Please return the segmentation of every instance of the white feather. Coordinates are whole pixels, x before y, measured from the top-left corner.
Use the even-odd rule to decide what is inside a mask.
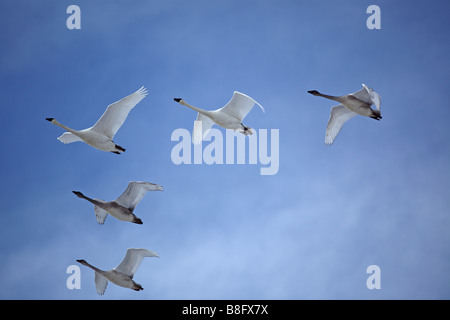
[[[128,185],[126,190],[114,201],[127,209],[128,207],[132,212],[144,196],[148,191],[162,191],[163,187],[159,185],[153,183],[140,181],[130,181]]]

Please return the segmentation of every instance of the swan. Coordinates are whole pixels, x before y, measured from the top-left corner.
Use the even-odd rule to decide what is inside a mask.
[[[46,120],[68,131],[59,137],[58,140],[65,144],[82,141],[93,147],[103,151],[107,151],[119,154],[125,151],[124,148],[116,144],[112,140],[116,133],[123,124],[132,108],[134,108],[148,93],[144,87],[142,87],[134,93],[108,106],[106,110],[97,122],[92,127],[82,130],[74,130],[60,123],[55,118],[46,118]]]
[[[96,217],[96,219],[99,224],[103,224],[108,214],[122,221],[127,221],[138,224],[143,224],[142,220],[136,216],[133,212],[135,208],[142,199],[147,191],[163,191],[163,187],[153,183],[137,181],[130,181],[125,191],[116,200],[107,202],[99,199],[92,199],[77,191],[72,192],[79,197],[88,201],[94,204],[94,210]]]
[[[332,107],[329,120],[327,126],[325,138],[325,142],[327,145],[331,145],[341,129],[344,123],[357,114],[377,120],[382,119],[380,110],[381,104],[381,99],[380,95],[364,84],[361,85],[364,87],[360,90],[354,93],[342,96],[333,96],[322,94],[315,90],[307,91],[314,96],[319,96],[342,103],[339,105]],[[372,109],[371,105],[375,106],[376,110]]]
[[[231,99],[225,106],[219,109],[210,111],[201,109],[186,103],[182,98],[174,98],[175,101],[198,112],[197,118],[194,124],[193,136],[192,138],[194,144],[200,144],[202,140],[208,133],[212,126],[215,124],[227,129],[232,129],[242,133],[245,135],[249,135],[253,134],[253,129],[245,126],[242,122],[245,117],[251,110],[256,103],[265,113],[263,106],[250,97],[240,92],[234,91],[233,97]]]
[[[137,291],[143,290],[142,286],[134,281],[133,280],[134,275],[139,267],[144,257],[160,257],[157,253],[146,249],[128,248],[125,257],[119,265],[113,269],[108,271],[101,270],[82,259],[76,260],[78,262],[94,270],[95,272],[95,282],[96,290],[99,295],[103,295],[106,289],[108,282],[108,280],[117,285]]]

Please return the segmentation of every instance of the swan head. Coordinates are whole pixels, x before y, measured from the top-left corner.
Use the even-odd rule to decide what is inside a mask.
[[[83,197],[83,194],[81,192],[77,191],[72,191],[74,194],[81,198]]]
[[[184,106],[192,108],[192,106],[191,106],[185,101],[181,98],[174,98],[174,102],[175,101]]]
[[[309,93],[315,96],[320,95],[320,93],[316,90],[309,90],[311,91],[306,91]]]
[[[84,259],[80,259],[76,260],[76,261],[84,265],[88,264],[87,263]]]
[[[47,118],[45,119],[53,124],[60,126],[60,123],[54,118]]]

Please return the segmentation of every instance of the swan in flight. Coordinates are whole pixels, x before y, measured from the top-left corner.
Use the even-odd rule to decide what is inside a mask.
[[[133,280],[134,275],[139,267],[144,257],[160,257],[157,253],[146,249],[128,248],[125,257],[119,265],[113,269],[108,271],[101,270],[82,259],[76,261],[94,270],[95,272],[95,282],[96,290],[99,295],[103,295],[106,289],[108,282],[108,280],[117,285],[137,291],[143,290],[142,286],[134,281]]]
[[[72,192],[79,197],[88,201],[94,204],[94,210],[96,217],[96,219],[99,224],[103,224],[108,214],[122,221],[127,221],[138,224],[143,224],[141,219],[135,216],[133,212],[135,208],[142,199],[147,191],[163,191],[163,187],[159,185],[147,182],[130,181],[127,188],[116,200],[107,202],[99,199],[92,199],[77,191]]]
[[[112,140],[116,133],[123,124],[132,108],[134,108],[148,93],[144,87],[141,87],[138,91],[108,106],[106,110],[97,122],[92,127],[82,130],[74,130],[60,123],[55,118],[47,118],[45,119],[67,131],[57,139],[65,144],[82,141],[102,151],[107,151],[119,154],[125,151],[124,148],[116,144]]]
[[[175,101],[198,112],[197,118],[194,124],[193,137],[193,144],[200,144],[202,140],[208,133],[212,126],[215,124],[227,129],[232,129],[242,133],[245,135],[249,135],[253,134],[253,129],[245,126],[242,122],[245,117],[251,110],[256,103],[264,112],[265,112],[263,107],[252,98],[239,92],[235,91],[231,100],[223,107],[219,109],[210,111],[201,109],[194,106],[190,105],[180,98],[174,98]]]
[[[331,145],[341,129],[344,123],[357,114],[379,120],[382,118],[380,113],[381,101],[380,95],[364,84],[362,84],[363,88],[360,90],[354,93],[342,96],[333,96],[322,94],[315,90],[309,91],[307,92],[315,96],[319,96],[342,103],[331,108],[331,112],[326,131],[325,142],[327,145]],[[376,110],[372,109],[371,105],[375,106]]]

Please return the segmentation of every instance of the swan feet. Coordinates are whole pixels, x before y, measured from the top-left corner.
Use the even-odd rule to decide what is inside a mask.
[[[243,128],[242,132],[240,129],[239,131],[245,135],[248,136],[248,135],[252,135],[253,133],[253,129],[249,127],[247,127],[241,123],[241,124]]]
[[[144,289],[140,284],[134,283],[134,285],[135,285],[132,289],[136,291],[144,290]]]
[[[139,218],[135,217],[135,218],[132,222],[132,223],[139,224],[143,224],[142,220]]]
[[[373,114],[369,117],[376,120],[378,120],[382,119],[381,113],[377,110],[373,110]]]
[[[118,151],[111,151],[111,152],[116,154],[120,154],[122,152],[126,152],[124,151],[126,150],[122,147],[116,144],[115,143],[115,148],[118,150],[120,150]],[[119,151],[120,151],[122,151],[120,152]]]

